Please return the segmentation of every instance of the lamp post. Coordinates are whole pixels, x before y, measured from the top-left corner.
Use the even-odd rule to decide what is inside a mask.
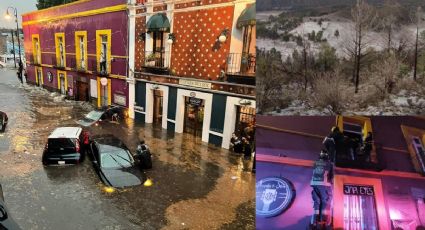
[[[18,43],[19,57],[19,61],[22,62],[21,53],[20,41],[20,37],[18,21],[17,8],[13,7],[8,7],[6,13],[6,19],[10,19],[11,17],[11,12],[10,14],[9,10],[13,10],[13,13],[15,17],[15,20],[17,28],[17,35]]]

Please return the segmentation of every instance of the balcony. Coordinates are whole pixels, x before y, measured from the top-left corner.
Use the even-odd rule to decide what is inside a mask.
[[[57,61],[56,57],[51,57],[51,62],[54,68],[61,70],[65,70],[65,67],[64,63],[57,63]]]
[[[353,132],[347,131],[343,131],[343,142],[338,148],[338,144],[336,147],[336,153],[335,162],[336,166],[346,168],[361,169],[375,171],[382,171],[383,167],[378,162],[373,160],[373,155],[376,155],[376,143],[371,142],[367,143],[363,143],[361,134]]]
[[[100,69],[101,67],[100,63],[97,62],[97,60],[89,60],[89,63],[88,70],[90,70],[94,73],[101,76],[109,76],[108,69],[108,63],[106,63],[105,70],[101,69],[103,70]],[[98,71],[98,67],[99,65],[99,69]]]
[[[170,52],[168,51],[146,51],[145,54],[145,59],[143,64],[143,68],[144,68],[146,72],[157,74],[168,74],[169,72],[169,68]]]
[[[77,64],[75,59],[71,59],[70,62],[70,68],[75,71],[78,72],[82,73],[86,73],[88,72],[87,68],[77,67]]]
[[[255,54],[247,53],[230,53],[227,58],[226,63],[226,69],[227,81],[233,83],[242,84],[255,85],[256,58]]]
[[[32,54],[30,57],[30,63],[35,66],[41,66],[41,63],[38,58],[35,58]]]

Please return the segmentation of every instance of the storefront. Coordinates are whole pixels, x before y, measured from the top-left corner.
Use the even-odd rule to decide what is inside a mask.
[[[356,117],[352,118],[318,117],[257,117],[257,180],[256,225],[257,229],[305,229],[309,227],[313,213],[313,202],[311,182],[314,162],[318,160],[318,154],[323,147],[322,142],[332,126],[339,126],[343,127],[342,131],[346,136],[372,132],[374,136],[374,148],[376,160],[370,159],[361,164],[349,164],[346,159],[336,162],[335,174],[331,191],[328,195],[331,203],[331,217],[333,229],[397,229],[414,230],[425,226],[425,175],[420,165],[425,157],[422,151],[414,151],[419,138],[420,149],[424,148],[425,128],[425,122],[424,118],[408,117]],[[350,161],[364,161],[361,156],[354,154],[355,159]]]
[[[243,133],[253,126],[255,119],[255,101],[248,98],[237,97],[228,95],[224,92],[216,91],[211,91],[212,84],[202,84],[206,88],[194,87],[190,87],[180,84],[165,84],[136,80],[135,89],[135,119],[140,122],[161,124],[163,129],[180,133],[189,133],[199,138],[203,141],[228,149],[232,133],[239,128]],[[188,81],[181,81],[188,85]],[[195,85],[193,80],[189,83]],[[196,85],[201,85],[197,81]]]

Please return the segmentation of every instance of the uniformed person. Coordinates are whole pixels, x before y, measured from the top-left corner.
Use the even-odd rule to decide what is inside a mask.
[[[332,198],[333,171],[333,163],[330,161],[329,156],[326,150],[322,150],[320,154],[319,159],[314,162],[312,179],[311,180],[312,194],[314,213],[311,220],[311,224],[314,229],[327,229],[330,225],[330,205]]]

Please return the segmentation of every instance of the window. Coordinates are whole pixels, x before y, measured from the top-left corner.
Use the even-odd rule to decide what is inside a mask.
[[[378,229],[378,225],[376,208],[375,201],[375,195],[373,186],[356,185],[348,184],[344,184],[344,229],[349,230],[374,230]]]
[[[370,118],[358,116],[349,117],[337,116],[337,121],[336,125],[343,134],[338,143],[336,143],[336,163],[338,167],[361,168],[366,168],[375,169],[379,168],[376,152],[374,146],[372,125]],[[368,135],[370,132],[372,135]]]
[[[162,52],[164,48],[164,32],[160,31],[157,31],[153,32],[153,51],[156,52]]]
[[[388,225],[389,216],[387,212],[382,183],[381,179],[365,176],[359,177],[355,176],[341,175],[336,174],[334,178],[333,207],[333,229],[346,229],[365,230],[390,229]]]
[[[412,144],[416,154],[421,168],[424,173],[425,171],[425,153],[424,146],[419,138],[420,137],[413,137],[413,139]]]
[[[96,32],[97,56],[97,61],[98,65],[97,70],[99,73],[104,74],[110,73],[111,69],[111,30],[97,30]]]
[[[87,68],[87,61],[88,63],[87,56],[87,32],[85,31],[76,31],[75,33],[75,37],[76,57],[76,65],[77,69],[82,70],[86,70]]]
[[[36,85],[40,87],[42,87],[44,85],[44,81],[43,77],[42,68],[40,67],[35,67],[36,79]]]
[[[64,33],[55,33],[56,52],[56,66],[63,67],[67,66],[66,65],[66,59],[65,42],[65,38]]]
[[[406,141],[415,171],[424,175],[425,175],[425,148],[424,144],[425,138],[425,130],[415,128],[402,125],[401,128]]]
[[[34,63],[37,64],[41,64],[41,53],[40,42],[39,35],[38,34],[34,34],[32,35],[33,51],[33,55]]]

